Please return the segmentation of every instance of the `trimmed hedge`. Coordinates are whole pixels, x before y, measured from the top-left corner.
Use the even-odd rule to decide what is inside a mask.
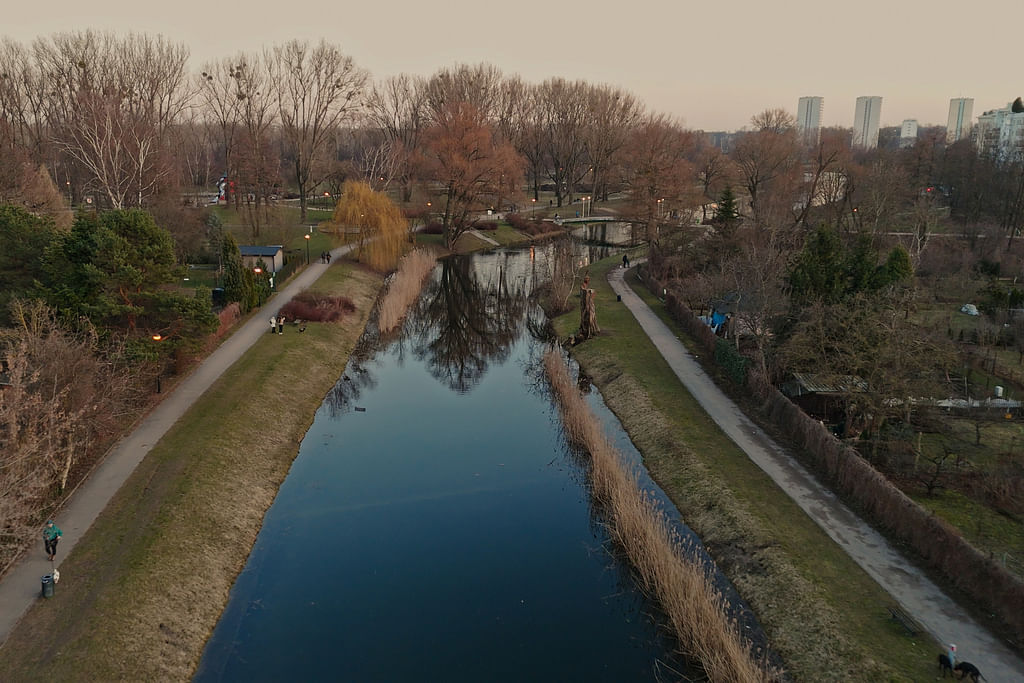
[[[764,412],[775,426],[793,437],[803,450],[802,459],[819,473],[826,485],[864,512],[869,520],[915,550],[926,563],[989,612],[998,616],[1011,631],[1003,634],[1019,647],[1024,643],[1024,582],[970,544],[957,529],[929,512],[907,496],[854,450],[834,437],[823,425],[805,413],[746,363],[742,376],[734,358],[720,350],[723,345],[732,350],[732,346],[714,335],[708,326],[698,319],[683,301],[650,275],[648,268],[640,267],[646,286],[653,292],[665,292],[665,304],[671,316],[725,368],[732,379],[747,386],[763,403]]]

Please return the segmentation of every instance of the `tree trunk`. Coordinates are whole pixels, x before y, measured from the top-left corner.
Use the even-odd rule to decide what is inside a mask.
[[[596,311],[594,299],[595,290],[588,288],[589,278],[587,278],[581,286],[581,302],[580,306],[581,316],[579,338],[583,340],[592,338],[601,331],[596,323]]]

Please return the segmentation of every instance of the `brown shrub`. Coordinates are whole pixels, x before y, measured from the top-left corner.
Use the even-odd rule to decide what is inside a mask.
[[[304,291],[297,295],[280,309],[280,313],[289,321],[301,320],[311,322],[335,322],[340,320],[347,314],[356,310],[352,301],[346,297],[330,296]]]

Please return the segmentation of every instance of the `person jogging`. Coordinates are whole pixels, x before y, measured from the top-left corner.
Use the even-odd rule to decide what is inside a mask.
[[[58,541],[62,535],[61,529],[55,525],[53,521],[49,520],[43,530],[44,545],[50,561],[54,560]]]

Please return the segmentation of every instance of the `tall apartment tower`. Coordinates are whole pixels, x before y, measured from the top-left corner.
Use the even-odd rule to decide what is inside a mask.
[[[863,96],[857,98],[856,103],[852,146],[869,149],[877,147],[878,141],[879,126],[882,97],[878,96]]]
[[[973,103],[973,98],[953,98],[950,102],[947,124],[946,139],[947,143],[952,143],[969,136],[972,125]]]
[[[917,141],[919,125],[917,119],[905,119],[902,123],[899,144],[901,148],[913,146]]]
[[[803,142],[810,144],[818,144],[820,137],[821,123],[823,108],[823,98],[818,96],[800,97],[798,101],[797,127]]]

